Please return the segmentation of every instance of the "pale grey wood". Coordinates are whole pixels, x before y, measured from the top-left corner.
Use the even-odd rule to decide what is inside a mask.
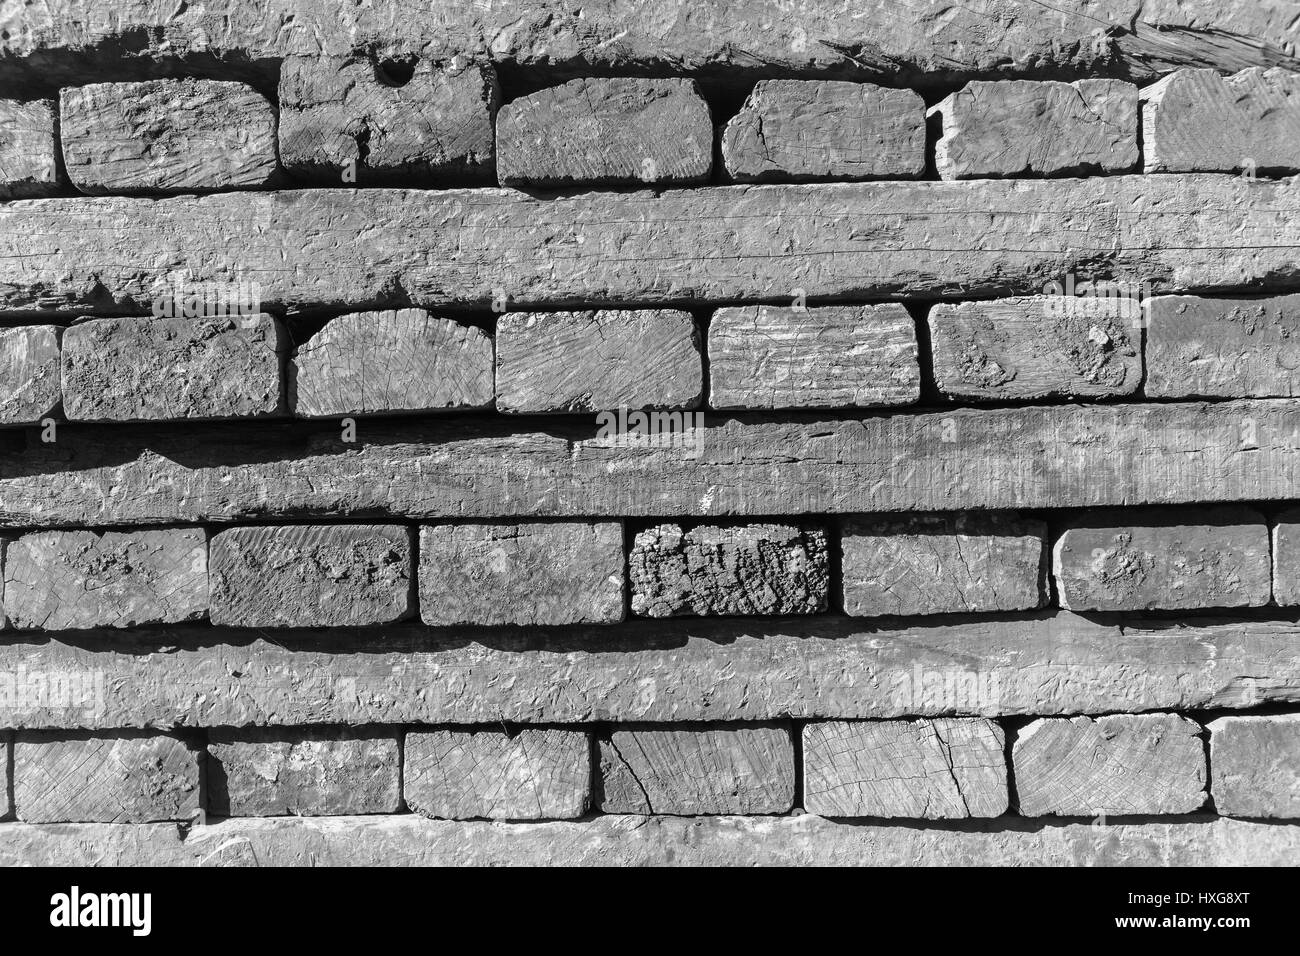
[[[59,368],[60,356],[60,328],[49,325],[32,325],[0,330],[0,425],[36,424],[56,410],[61,400]]]
[[[527,522],[499,524],[468,523],[424,526],[420,529],[419,583],[421,620],[430,625],[554,625],[620,622],[624,617],[624,555],[622,522]]]
[[[1269,604],[1271,593],[1269,530],[1262,514],[1250,508],[1229,506],[1178,510],[1173,512],[1113,511],[1087,513],[1070,524],[1058,538],[1053,550],[1053,570],[1062,607],[1083,611],[1255,607]]]
[[[511,734],[499,729],[439,729],[406,733],[404,753],[403,794],[411,808],[430,817],[455,819],[487,818],[507,820],[535,820],[575,818],[584,815],[591,801],[591,749],[588,735],[584,731],[552,728],[525,728]]]
[[[1226,77],[1212,69],[1181,69],[1142,89],[1142,129],[1145,172],[1248,172],[1291,173],[1300,170],[1297,154],[1300,149],[1300,75],[1282,68],[1251,67]]]
[[[923,515],[887,519],[851,518],[842,523],[841,554],[843,607],[846,613],[854,616],[905,615],[1029,610],[1047,602],[1046,523],[1013,515],[962,514],[957,516]]]
[[[618,311],[620,310],[549,313],[505,313],[498,318],[495,337],[496,355],[497,409],[509,413],[589,413],[603,410],[695,408],[701,402],[704,384],[700,337],[691,314],[673,310]]]
[[[297,177],[333,186],[373,182],[426,183],[491,181],[494,165],[493,116],[500,96],[495,71],[489,63],[470,63],[462,56],[440,64],[423,57],[398,58],[412,73],[400,86],[386,75],[383,57],[289,56],[281,66],[279,80],[279,150],[283,166]]]
[[[199,79],[167,80],[121,83],[99,83],[60,91],[60,139],[68,178],[83,193],[184,192],[261,187],[276,173],[276,115],[269,101],[244,83]]]
[[[942,134],[935,146],[935,164],[942,179],[1099,174],[1129,171],[1138,163],[1138,89],[1130,83],[1106,79],[1085,79],[1069,83],[1033,80],[973,81],[932,107],[928,114],[942,125]]]
[[[274,415],[284,412],[282,365],[288,342],[284,329],[275,316],[261,315],[202,318],[105,318],[81,322],[64,331],[62,340],[61,381],[65,416],[76,421],[113,421],[240,418]]]
[[[401,804],[399,732],[326,727],[303,729],[271,728],[215,728],[208,731],[207,764],[208,811],[218,816],[248,817],[336,815],[399,812]]]
[[[702,182],[710,178],[713,158],[713,128],[710,110],[694,80],[679,78],[662,79],[595,77],[578,79],[517,98],[501,107],[497,116],[498,180],[504,185],[561,186],[587,184],[681,184]]]
[[[615,727],[607,738],[599,740],[602,812],[614,814],[683,815],[786,813],[795,801],[794,745],[789,725],[777,724],[721,726],[675,724]]]
[[[1217,813],[1242,817],[1295,819],[1300,817],[1300,714],[1286,714],[1229,716],[1217,718],[1206,725],[1210,741],[1211,792]]]
[[[494,396],[493,341],[484,331],[415,308],[384,311],[351,313],[334,318],[296,350],[290,368],[290,401],[296,414],[303,417],[325,417],[490,407]]]
[[[94,532],[85,530],[31,532],[11,541],[5,549],[3,598],[5,615],[11,627],[20,629],[59,630],[107,627],[125,628],[199,620],[207,614],[209,603],[207,540],[202,528]]]
[[[1145,352],[1147,370],[1144,388],[1145,397],[1159,399],[1282,397],[1300,396],[1300,294],[1263,298],[1205,298],[1193,296],[1154,296],[1145,300],[1146,331]]]
[[[758,82],[738,113],[728,122],[721,136],[721,152],[729,177],[735,181],[917,178],[925,172],[926,133],[924,100],[914,91],[853,82],[804,80],[765,80]]]
[[[200,807],[200,755],[180,738],[159,734],[101,734],[93,737],[27,733],[15,738],[13,758],[14,809],[19,820],[29,823],[143,823],[169,820],[190,821]]]
[[[10,99],[0,99],[0,199],[36,197],[57,191],[59,183],[55,103],[51,100],[22,101]]]
[[[902,304],[890,303],[878,305],[806,308],[763,306],[721,308],[712,315],[708,333],[710,404],[714,409],[871,407],[914,404],[920,398],[920,374],[915,323]]]
[[[95,203],[72,199],[9,203],[0,210],[0,308],[137,313],[176,268],[179,247],[193,281],[255,281],[266,307],[315,306],[375,308],[504,302],[512,309],[570,308],[581,302],[634,302],[640,305],[768,300],[800,288],[809,299],[981,297],[1032,293],[1078,269],[1082,257],[1091,273],[1149,281],[1153,293],[1277,282],[1291,272],[1300,242],[1300,181],[1202,175],[1095,177],[1087,180],[839,183],[577,193],[560,197],[535,196],[514,190],[321,190],[225,194],[156,201],[114,196]],[[1206,215],[1212,209],[1233,209],[1232,217]]]
[[[397,525],[288,525],[233,528],[220,532],[211,540],[211,619],[214,624],[236,627],[333,627],[392,623],[414,614],[412,536],[409,528]]]
[[[1141,308],[1137,300],[1106,296],[1067,296],[1041,295],[933,306],[928,316],[934,379],[940,392],[956,400],[991,401],[1070,398],[1100,398],[1133,395],[1142,381]]]
[[[1012,757],[1020,814],[1031,817],[1051,815],[1088,817],[1188,813],[1198,809],[1206,802],[1206,760],[1200,725],[1175,713],[1038,719],[1019,731],[1013,744]]]
[[[863,622],[845,618],[637,621],[619,627],[531,628],[502,631],[486,642],[480,628],[438,631],[419,626],[286,630],[268,636],[204,627],[158,629],[144,648],[135,636],[95,630],[70,643],[12,635],[0,645],[0,701],[12,727],[219,726],[402,723],[425,724],[725,721],[1115,713],[1157,710],[1238,709],[1300,703],[1300,628],[1292,621],[1197,617],[1092,619],[1064,611],[1010,617],[985,615],[930,623],[894,620]],[[33,696],[52,673],[113,688],[99,708]]]
[[[1288,508],[1279,513],[1273,524],[1272,533],[1272,581],[1273,597],[1276,604],[1286,607],[1300,605],[1300,508]]]
[[[810,722],[803,729],[804,810],[821,816],[944,819],[999,816],[1008,809],[1008,792],[1003,731],[995,721],[977,718],[949,718],[933,720],[903,721]]]

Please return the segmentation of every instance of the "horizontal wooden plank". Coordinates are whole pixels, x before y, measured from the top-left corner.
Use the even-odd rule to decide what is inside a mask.
[[[1078,179],[839,183],[580,193],[557,197],[499,189],[437,191],[322,189],[151,199],[110,197],[21,200],[0,206],[0,309],[148,313],[161,284],[183,265],[191,282],[237,282],[255,285],[264,307],[504,305],[510,309],[785,299],[970,296],[1035,293],[1068,274],[1148,281],[1157,292],[1300,283],[1300,179],[1269,181],[1205,174]]]
[[[253,631],[200,628],[159,628],[129,635],[90,630],[72,639],[0,644],[0,723],[18,728],[86,728],[335,724],[584,723],[598,721],[760,720],[786,717],[842,719],[956,715],[1065,715],[1210,708],[1246,708],[1265,703],[1300,701],[1300,625],[1293,620],[1249,621],[1205,617],[1153,623],[1134,618],[1112,623],[1062,613],[950,619],[927,625],[884,619],[869,624],[840,617],[770,620],[638,622],[590,627],[430,630],[416,626],[276,632],[270,640]]]
[[[1218,403],[1036,407],[962,410],[829,420],[808,416],[704,415],[704,425],[668,434],[603,433],[595,422],[378,422],[358,426],[357,444],[345,444],[338,425],[180,426],[60,426],[56,443],[41,443],[37,431],[26,432],[27,447],[0,455],[0,527],[132,525],[299,517],[376,516],[439,518],[780,515],[972,509],[1055,508],[1300,499],[1300,401],[1280,399]]]
[[[1298,33],[1290,6],[1247,0],[1055,0],[1048,6],[1034,0],[969,0],[937,13],[930,0],[805,0],[794,7],[782,0],[729,0],[702,5],[694,0],[660,0],[650,5],[603,0],[576,5],[559,0],[497,0],[475,3],[413,3],[408,0],[377,0],[360,5],[346,0],[217,0],[180,6],[168,0],[64,0],[28,5],[16,0],[0,6],[5,32],[0,47],[0,80],[33,79],[86,82],[87,72],[159,69],[180,55],[243,64],[298,54],[345,54],[355,50],[418,52],[439,61],[457,54],[487,56],[516,66],[631,74],[648,71],[731,72],[745,76],[825,75],[864,78],[894,74],[931,80],[1107,68],[1140,77],[1185,64],[1228,69],[1287,61]]]
[[[861,865],[934,866],[1002,865],[1291,866],[1300,852],[1300,827],[1197,815],[1157,821],[1070,822],[1050,825],[1004,818],[929,826],[834,822],[814,815],[782,817],[675,817],[605,816],[584,821],[535,823],[445,821],[407,815],[227,820],[182,832],[174,825],[61,825],[0,824],[0,865],[133,865],[279,866],[510,865],[688,866],[711,865]]]

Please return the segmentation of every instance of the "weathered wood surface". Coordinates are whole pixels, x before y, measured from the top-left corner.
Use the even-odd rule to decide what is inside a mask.
[[[255,817],[294,815],[333,815],[399,812],[402,806],[399,733],[341,728],[312,728],[303,730],[274,728],[237,730],[216,728],[209,730],[206,764],[207,810],[216,816]]]
[[[78,190],[90,194],[174,192],[264,187],[277,171],[275,108],[259,93],[244,83],[189,79],[151,81],[140,83],[99,83],[62,90],[60,98],[60,137],[67,176]]]
[[[11,735],[6,731],[0,731],[0,764],[3,764],[3,770],[0,770],[0,820],[5,820],[9,817],[12,807],[10,795],[12,786],[11,780],[12,750]]]
[[[1190,813],[1200,808],[1206,800],[1206,762],[1201,725],[1176,714],[1123,714],[1098,717],[1042,718],[1019,730],[1012,747],[1012,757],[1019,811],[1022,815],[1103,816]]]
[[[1003,731],[996,722],[975,718],[904,721],[812,722],[803,727],[804,809],[811,813],[832,817],[899,817],[917,819],[944,819],[999,816],[1008,810],[1008,792]]]
[[[665,304],[770,300],[801,288],[810,299],[1026,295],[1069,273],[1149,280],[1153,292],[1197,291],[1257,284],[1282,288],[1300,283],[1300,181],[1201,176],[1107,176],[1088,180],[828,183],[538,196],[501,189],[439,191],[326,189],[224,194],[156,200],[116,197],[16,201],[0,207],[0,309],[138,314],[146,310],[157,284],[183,263],[194,281],[256,282],[268,309],[299,305],[397,307],[466,303],[483,307],[504,296],[511,308],[586,308],[613,303]]]
[[[280,414],[284,409],[282,364],[288,341],[279,320],[269,314],[242,317],[184,318],[106,318],[81,322],[62,332],[61,373],[64,414],[73,421],[111,421],[238,418]]]
[[[768,76],[897,77],[900,82],[946,82],[965,77],[1115,70],[1142,78],[1180,66],[1209,66],[1225,70],[1287,62],[1298,34],[1291,7],[1244,0],[1059,0],[1046,7],[1034,0],[970,0],[939,15],[929,0],[807,0],[793,7],[781,0],[727,0],[702,6],[695,0],[665,0],[649,6],[602,0],[577,7],[559,0],[540,0],[466,4],[431,4],[386,0],[359,6],[343,0],[217,0],[179,8],[166,0],[69,0],[35,6],[9,0],[0,8],[6,38],[0,42],[0,79],[82,82],[88,72],[161,69],[170,59],[192,55],[236,62],[276,60],[288,54],[417,53],[442,61],[457,54],[486,56],[523,67],[625,73],[652,70]]]
[[[501,184],[555,187],[590,184],[684,184],[708,181],[713,163],[713,126],[710,110],[695,81],[681,78],[658,79],[593,77],[577,79],[518,98],[499,108],[496,130],[498,180]]]
[[[1300,713],[1221,717],[1209,722],[1211,791],[1216,811],[1220,814],[1254,818],[1278,818],[1294,820],[1300,816]]]
[[[49,325],[32,325],[0,330],[0,425],[38,423],[57,408],[61,400],[60,381],[60,328]]]
[[[418,581],[421,620],[431,625],[553,625],[618,622],[624,619],[625,563],[622,522],[532,522],[493,524],[450,524],[425,526],[420,529]]]
[[[588,734],[577,730],[525,728],[511,734],[499,729],[456,730],[442,729],[406,733],[404,751],[403,796],[412,809],[427,816],[450,819],[488,818],[510,820],[568,819],[583,816],[591,802],[591,748]]]
[[[180,834],[175,824],[35,826],[15,823],[0,825],[0,865],[164,865],[229,867],[278,865],[467,866],[692,866],[1009,866],[1293,866],[1300,853],[1300,827],[1201,814],[1162,820],[1053,823],[1002,818],[926,827],[828,820],[817,816],[681,818],[609,815],[579,822],[517,823],[431,820],[417,814],[379,816],[224,820]]]
[[[743,516],[1081,507],[1300,499],[1300,404],[1291,399],[1207,404],[1145,404],[976,409],[831,420],[709,415],[679,443],[640,441],[633,435],[601,436],[596,423],[564,422],[522,432],[514,422],[376,423],[359,430],[357,444],[344,444],[337,426],[264,424],[255,429],[220,426],[61,426],[57,443],[30,442],[0,457],[0,527],[128,525],[306,517],[382,515],[428,518]]]
[[[1146,378],[1144,385],[1145,397],[1162,399],[1266,397],[1289,397],[1300,395],[1300,294],[1265,298],[1206,298],[1191,296],[1154,296],[1143,302],[1147,321],[1145,344]]]
[[[4,615],[11,627],[23,629],[58,630],[172,624],[200,619],[207,615],[209,599],[206,533],[201,528],[95,532],[87,530],[34,532],[10,541],[4,554]]]
[[[509,413],[589,413],[603,410],[695,408],[703,398],[704,378],[700,336],[690,313],[670,310],[619,311],[619,310],[554,313],[505,313],[498,318],[495,337],[497,409]]]
[[[1083,611],[1181,610],[1262,606],[1270,603],[1271,585],[1269,529],[1263,516],[1252,508],[1230,507],[1183,509],[1170,512],[1114,511],[1088,513],[1072,522],[1058,537],[1053,552],[1053,568],[1062,607]]]
[[[645,617],[667,617],[679,615],[784,615],[817,613],[827,608],[830,573],[830,558],[825,528],[778,524],[758,524],[738,526],[698,526],[685,531],[677,524],[663,524],[636,534],[628,560],[632,613]]]
[[[1273,599],[1276,604],[1285,607],[1300,605],[1300,509],[1288,508],[1279,513],[1275,518],[1271,532],[1272,574]]]
[[[437,631],[416,627],[280,631],[269,637],[206,627],[158,629],[150,643],[107,631],[90,632],[71,644],[50,640],[0,643],[0,702],[12,727],[134,727],[405,723],[575,723],[601,721],[744,721],[787,717],[841,719],[966,715],[1075,714],[1249,707],[1300,702],[1300,628],[1293,620],[1249,621],[1194,616],[1165,622],[1126,618],[1107,623],[1062,612],[1026,616],[945,620],[941,623],[860,622],[840,617],[785,620],[630,622],[615,628],[530,629],[489,634],[477,629]],[[58,681],[88,689],[87,700],[37,691]]]
[[[210,544],[211,621],[216,625],[236,627],[341,627],[389,623],[409,617],[415,612],[412,590],[413,546],[411,529],[396,525],[293,525],[273,527],[246,527],[224,530],[213,537]]]
[[[400,309],[387,311],[352,313],[334,318],[296,350],[289,371],[289,394],[294,413],[305,418],[490,407],[494,398],[493,341],[484,331],[417,309]]]
[[[735,181],[794,181],[824,179],[895,179],[920,177],[926,170],[926,126],[924,101],[915,91],[885,88],[869,84],[829,81],[761,80],[721,134],[721,151],[728,176]]]
[[[796,799],[794,744],[789,724],[714,726],[678,724],[670,726],[616,726],[607,738],[599,739],[601,795],[600,808],[604,813],[659,815],[769,814],[789,812]]]
[[[1130,83],[1106,79],[1083,79],[1072,83],[1020,80],[970,83],[930,109],[929,114],[941,123],[942,133],[935,146],[935,162],[939,175],[946,180],[989,177],[1105,174],[1128,171],[1138,163],[1138,89]]]
[[[719,309],[711,316],[708,332],[710,406],[715,409],[871,407],[914,404],[921,397],[916,324],[902,304],[887,303],[878,305],[808,308],[765,306]]]
[[[1132,395],[1142,382],[1141,310],[1137,300],[1103,296],[1059,296],[1041,295],[933,306],[928,316],[934,377],[940,393],[955,399],[994,401],[1069,398],[1099,398]]]
[[[59,149],[56,133],[56,107],[52,100],[37,100],[25,101],[0,99],[0,199],[41,196],[58,190],[59,180],[58,165]]]
[[[1042,606],[1047,601],[1046,523],[1013,515],[962,514],[957,516],[925,515],[877,520],[858,518],[844,521],[841,536],[842,596],[845,613],[856,616],[900,615],[1029,610]]]
[[[1294,173],[1300,169],[1300,77],[1291,69],[1248,69],[1226,77],[1211,69],[1180,70],[1141,90],[1144,164],[1145,172],[1245,172]]]
[[[29,823],[143,823],[168,820],[189,821],[200,808],[200,755],[181,739],[165,735],[58,736],[47,734],[22,734],[14,741],[13,796],[17,820]]]
[[[500,94],[492,66],[472,64],[459,59],[440,66],[427,59],[402,62],[412,71],[402,84],[386,75],[385,62],[379,58],[291,56],[281,65],[278,90],[280,159],[286,169],[297,178],[334,185],[357,183],[441,184],[492,181],[494,168],[494,114]]]

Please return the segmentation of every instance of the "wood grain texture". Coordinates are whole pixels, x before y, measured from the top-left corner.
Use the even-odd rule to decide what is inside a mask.
[[[413,615],[412,575],[413,571],[412,534],[408,527],[393,525],[291,525],[287,526],[235,528],[220,532],[211,540],[211,619],[214,624],[236,627],[333,627],[391,623]]]
[[[127,628],[158,624],[169,624],[202,619],[208,611],[208,568],[206,535],[202,528],[125,531],[50,531],[24,534],[5,547],[3,600],[9,626],[20,629],[59,630],[110,627]]]
[[[3,768],[0,772],[0,821],[9,819],[12,809],[11,797],[12,783],[12,747],[11,736],[8,731],[0,731],[0,764]]]
[[[81,322],[64,331],[62,339],[61,376],[64,413],[70,420],[113,421],[241,418],[281,414],[284,410],[282,364],[287,345],[285,331],[275,316],[263,314],[245,317],[199,318],[105,318]]]
[[[142,314],[157,287],[183,261],[195,282],[230,280],[258,283],[264,306],[396,307],[471,304],[484,307],[504,293],[511,308],[566,309],[634,302],[641,306],[764,301],[801,287],[810,300],[1013,295],[1031,293],[1069,273],[1146,280],[1157,294],[1261,284],[1281,290],[1300,282],[1300,180],[1255,181],[1218,175],[1120,176],[1081,180],[840,183],[625,192],[591,191],[559,197],[533,196],[514,190],[298,190],[145,200],[129,198],[22,200],[0,207],[0,309]]]
[[[36,197],[57,191],[59,184],[58,161],[59,148],[56,136],[56,114],[54,102],[49,100],[22,101],[0,98],[0,200],[24,197]]]
[[[224,820],[193,829],[184,839],[173,824],[125,827],[106,825],[35,826],[13,823],[0,826],[0,865],[155,865],[236,867],[261,865],[488,866],[860,866],[871,865],[950,867],[981,866],[1293,866],[1300,849],[1300,828],[1200,814],[1159,820],[1055,823],[1001,818],[927,827],[865,821],[837,822],[813,815],[691,818],[606,815],[587,820],[539,823],[446,821],[405,814],[384,816]]]
[[[1284,607],[1300,605],[1300,508],[1289,508],[1280,512],[1275,519],[1271,533],[1272,555],[1272,582],[1274,603]]]
[[[710,404],[713,409],[874,407],[913,404],[920,399],[920,374],[915,323],[902,304],[890,303],[867,306],[803,308],[764,306],[718,309],[711,318],[708,333]]]
[[[803,0],[794,6],[782,0],[729,0],[703,7],[694,0],[663,0],[652,7],[602,0],[577,7],[562,0],[537,0],[466,4],[431,4],[386,0],[360,5],[342,0],[216,0],[180,8],[165,0],[65,0],[57,5],[13,7],[0,48],[0,78],[83,82],[87,71],[157,69],[171,59],[194,53],[256,63],[289,55],[347,54],[357,49],[399,54],[417,51],[437,61],[459,54],[491,56],[503,63],[579,74],[665,71],[755,78],[769,76],[892,77],[903,83],[948,83],[971,76],[1014,76],[1028,71],[1077,74],[1102,67],[1145,78],[1188,64],[1230,70],[1257,64],[1287,63],[1298,32],[1290,7],[1249,0],[1150,0],[1138,7],[1132,0],[1055,0],[1049,8],[1033,0],[970,0],[937,16],[931,0]]]
[[[1111,397],[1133,395],[1141,384],[1143,368],[1140,307],[1136,301],[1103,296],[1057,296],[1043,295],[933,306],[928,315],[934,379],[940,392],[949,398],[982,401]]]
[[[1206,298],[1191,296],[1154,296],[1143,302],[1147,319],[1145,347],[1146,367],[1145,397],[1162,399],[1266,397],[1291,397],[1300,394],[1300,294],[1263,298]]]
[[[1300,713],[1221,717],[1209,722],[1211,792],[1217,812],[1238,817],[1295,819],[1300,817]]]
[[[153,821],[189,821],[200,807],[200,755],[180,738],[158,734],[114,734],[91,737],[25,733],[18,735],[14,744],[14,806],[18,820],[29,823],[99,822],[104,823],[145,823]]]
[[[1086,79],[1073,82],[1014,80],[995,82],[974,81],[942,100],[928,112],[942,124],[942,134],[935,145],[935,164],[942,179],[1023,176],[1080,175],[1129,171],[1138,163],[1138,89],[1130,83],[1105,79]]]
[[[866,817],[940,819],[999,816],[1008,810],[1008,793],[1003,731],[996,722],[975,718],[910,721],[812,722],[803,726],[804,808],[810,813],[832,817]]]
[[[574,80],[515,99],[501,107],[497,116],[498,179],[502,185],[564,186],[582,184],[683,184],[707,181],[713,169],[713,126],[710,110],[694,80],[679,78],[658,79],[593,77]]]
[[[354,444],[342,443],[337,425],[185,426],[63,426],[56,444],[33,442],[0,456],[0,527],[94,526],[383,515],[427,519],[704,517],[1089,507],[1300,499],[1300,405],[1291,399],[1217,403],[1092,405],[981,409],[829,419],[808,416],[706,415],[685,446],[611,440],[593,421],[521,426],[511,420],[367,424]]]
[[[795,803],[795,769],[794,746],[789,724],[722,726],[676,724],[615,727],[607,737],[599,740],[601,793],[600,808],[604,813],[660,815],[763,814],[788,812]]]
[[[698,407],[703,396],[704,378],[700,336],[690,313],[668,310],[624,311],[620,310],[556,313],[505,313],[498,318],[495,339],[496,353],[497,409],[509,413],[583,413],[615,409],[665,409]]]
[[[0,330],[0,425],[36,424],[57,409],[61,400],[59,371],[60,351],[60,328],[49,325],[32,325]]]
[[[956,516],[924,515],[887,519],[850,519],[843,522],[841,534],[843,609],[853,616],[904,615],[1030,610],[1042,606],[1047,601],[1046,523],[1013,515],[964,514]]]
[[[1027,816],[1108,816],[1189,813],[1204,805],[1207,768],[1200,724],[1176,714],[1126,714],[1097,717],[1047,718],[1037,720],[1020,730],[1013,744],[1012,756],[1020,814]]]
[[[406,733],[404,750],[403,793],[407,804],[418,812],[435,818],[460,819],[542,820],[575,818],[584,815],[591,801],[591,748],[588,735],[583,731],[551,728],[525,728],[513,733],[491,729],[438,729]]]
[[[421,527],[418,572],[421,620],[430,625],[556,625],[617,622],[624,619],[625,563],[622,522],[539,522],[500,524],[448,524]]]
[[[297,416],[313,417],[482,408],[493,404],[493,340],[481,330],[416,308],[351,314],[336,317],[296,350],[290,366],[290,400]]]
[[[217,816],[250,817],[395,813],[401,810],[400,749],[398,732],[328,727],[299,730],[276,728],[250,729],[214,728],[208,732],[207,764],[207,810]]]
[[[170,192],[255,188],[266,185],[277,170],[275,109],[252,87],[235,82],[190,79],[121,83],[96,83],[60,91],[60,138],[68,177],[76,188],[87,194]]]
[[[920,177],[925,172],[925,108],[923,99],[912,90],[890,89],[871,84],[831,81],[767,80],[757,83],[739,112],[728,122],[721,136],[721,152],[728,176],[735,181],[801,181],[821,179],[892,179]]]
[[[1300,703],[1300,629],[1292,619],[1249,621],[1215,617],[1087,619],[1064,611],[1030,615],[918,621],[860,621],[836,616],[796,619],[633,621],[617,627],[531,628],[486,635],[477,628],[437,631],[422,627],[285,630],[269,636],[205,627],[159,629],[143,647],[139,636],[95,630],[70,643],[16,636],[0,644],[0,699],[12,727],[135,727],[409,723],[439,724],[724,721],[1110,713],[1157,710],[1231,709]],[[94,708],[38,692],[58,680],[103,680],[102,705]]]
[[[1300,171],[1296,154],[1300,147],[1300,77],[1290,69],[1253,67],[1226,77],[1211,69],[1182,69],[1141,90],[1144,164],[1145,172],[1230,172],[1238,170],[1287,174]]]
[[[1062,607],[1080,611],[1167,610],[1264,606],[1272,596],[1268,523],[1258,511],[1243,507],[1185,509],[1172,512],[1114,511],[1088,513],[1071,523],[1058,538],[1053,550],[1053,569]]]
[[[278,88],[280,161],[296,178],[333,185],[394,182],[415,185],[492,181],[495,158],[493,120],[500,92],[491,64],[470,64],[461,56],[441,66],[426,58],[401,58],[411,72],[404,82],[388,75],[383,58],[290,56],[281,65]]]
[[[827,608],[830,571],[826,533],[823,528],[772,524],[732,526],[698,526],[685,531],[677,524],[664,524],[636,533],[629,558],[632,614],[657,618],[679,615],[814,614]]]

